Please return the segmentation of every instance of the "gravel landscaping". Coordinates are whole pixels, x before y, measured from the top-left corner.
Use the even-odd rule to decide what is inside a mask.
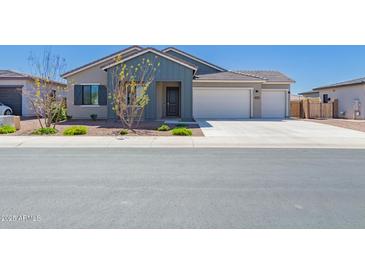
[[[63,131],[67,128],[74,125],[80,125],[88,127],[88,132],[85,136],[118,136],[122,128],[121,123],[117,121],[109,120],[99,120],[95,121],[89,120],[72,120],[59,123],[57,127],[58,133],[54,135],[62,135]],[[149,121],[147,122],[142,122],[138,128],[135,133],[131,132],[127,135],[138,136],[172,136],[171,130],[169,131],[157,131],[156,129],[161,126],[164,122],[154,121]],[[35,129],[39,128],[39,124],[37,119],[33,119],[23,118],[21,121],[21,129],[15,133],[7,135],[32,135],[32,133]],[[192,136],[204,136],[198,124],[186,124],[186,127],[192,130]],[[174,128],[175,125],[169,124],[170,129]]]
[[[307,121],[313,122],[330,125],[339,127],[344,128],[360,131],[365,132],[365,120],[357,120],[337,119],[327,119],[323,120],[315,119],[309,119],[311,120],[307,120]]]

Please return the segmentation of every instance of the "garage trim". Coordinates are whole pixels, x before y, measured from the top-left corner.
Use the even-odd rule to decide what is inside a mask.
[[[289,89],[262,89],[262,92],[269,91],[278,91],[278,92],[280,91],[285,92],[285,117],[289,117],[289,110],[288,95]],[[263,110],[261,108],[261,114]]]
[[[197,86],[193,87],[193,93],[194,93],[194,89],[211,90],[232,89],[230,90],[249,90],[250,104],[250,117],[248,118],[252,118],[253,116],[253,94],[254,88],[244,87],[202,87]],[[194,94],[193,96],[194,99]],[[194,107],[194,104],[193,105]]]

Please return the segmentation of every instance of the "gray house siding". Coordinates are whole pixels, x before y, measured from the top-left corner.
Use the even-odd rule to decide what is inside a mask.
[[[170,55],[186,61],[198,67],[197,73],[196,73],[197,75],[202,74],[207,74],[220,72],[221,71],[214,68],[213,68],[202,63],[192,59],[173,51],[171,51],[165,52]]]
[[[165,58],[158,55],[158,61],[160,65],[157,69],[154,79],[154,81],[151,85],[147,93],[151,102],[145,108],[144,118],[147,120],[154,120],[159,118],[157,114],[157,82],[180,82],[181,89],[180,92],[180,97],[181,101],[180,106],[181,119],[187,121],[192,120],[192,88],[193,70],[189,68]],[[107,70],[108,74],[108,92],[110,95],[108,99],[108,118],[115,118],[115,113],[112,108],[111,93],[113,89],[113,78],[117,75],[120,70],[122,65],[120,64]],[[131,60],[125,61],[127,66],[136,65],[142,61],[142,58],[147,58],[151,60],[155,60],[155,53],[148,52]]]

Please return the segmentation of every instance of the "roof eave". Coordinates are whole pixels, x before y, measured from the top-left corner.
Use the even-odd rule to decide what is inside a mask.
[[[236,83],[266,83],[265,81],[249,80],[227,80],[221,79],[223,80],[216,79],[212,80],[208,79],[194,79],[193,82],[206,82],[223,83],[227,82]]]
[[[291,81],[267,81],[264,83],[269,84],[292,84],[297,82],[293,80],[289,80]]]
[[[365,83],[365,81],[360,81],[362,82],[354,83],[344,84],[338,85],[334,85],[319,87],[313,89],[313,91],[317,91],[325,89],[329,89],[333,88],[344,87],[349,86],[364,85]]]

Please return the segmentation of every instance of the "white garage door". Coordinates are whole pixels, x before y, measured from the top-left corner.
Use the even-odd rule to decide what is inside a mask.
[[[285,118],[286,110],[286,91],[282,91],[274,90],[276,91],[263,90],[262,93],[262,118]]]
[[[194,118],[221,118],[225,119],[234,118],[250,118],[250,110],[251,106],[250,99],[251,98],[249,89],[231,88],[193,88],[193,114]]]

